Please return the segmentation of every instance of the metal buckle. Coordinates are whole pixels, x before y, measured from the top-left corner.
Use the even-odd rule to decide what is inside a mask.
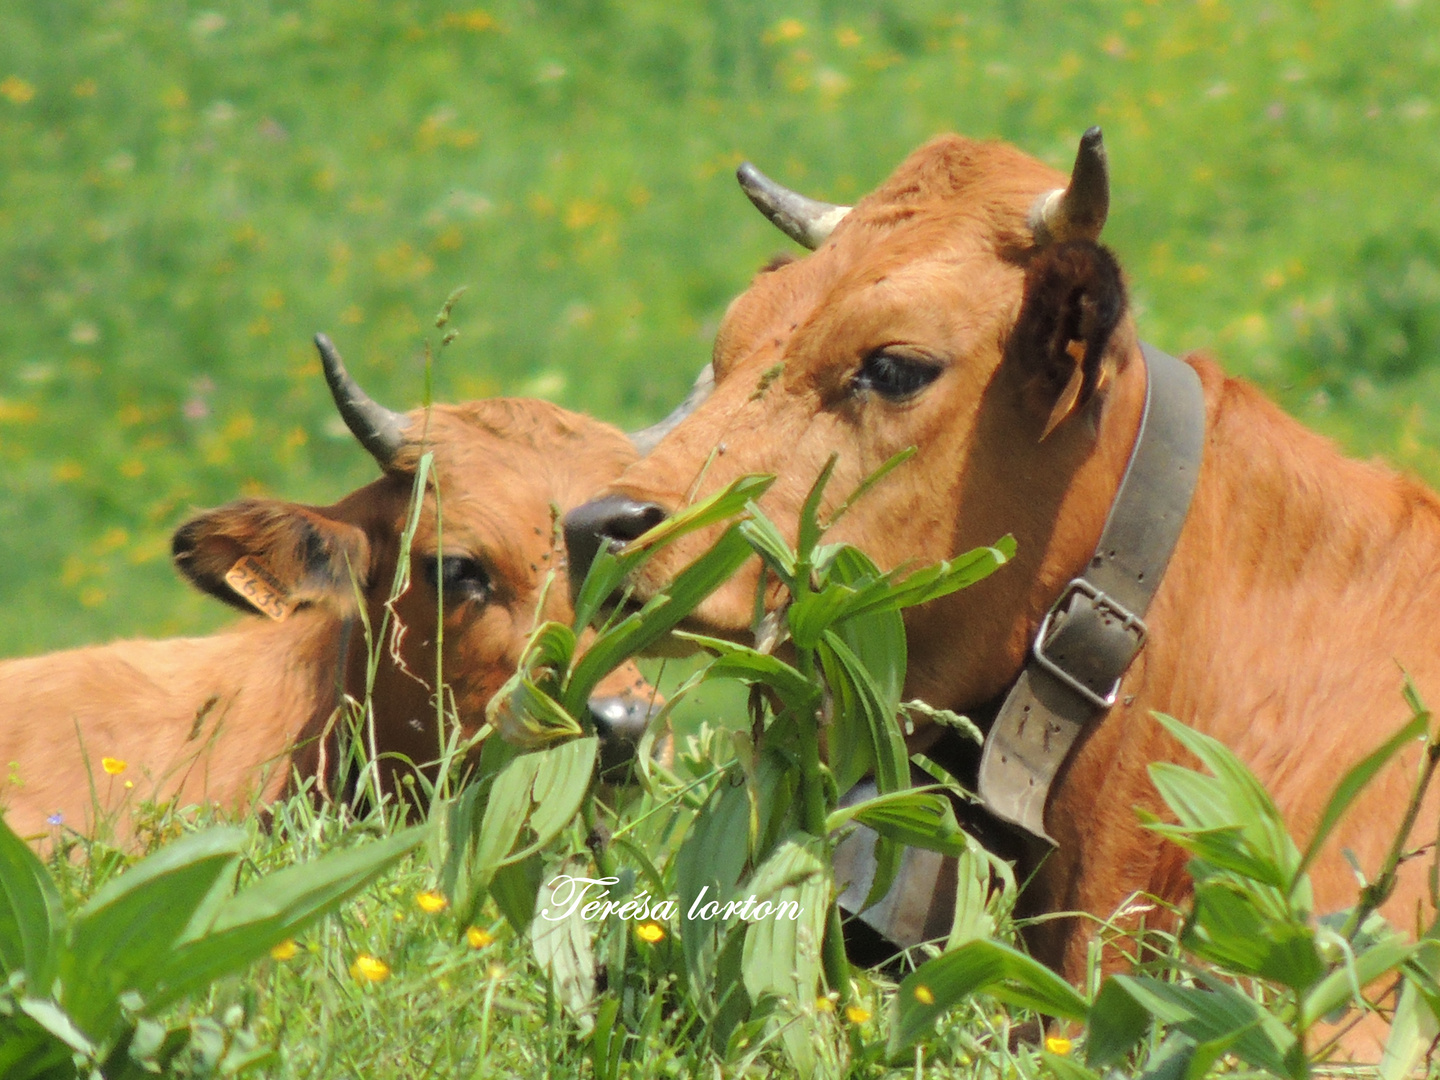
[[[1032,647],[1032,656],[1041,667],[1100,710],[1107,710],[1115,703],[1124,672],[1117,676],[1108,692],[1102,696],[1063,668],[1045,653],[1046,644],[1053,621],[1058,611],[1063,618],[1069,601],[1078,592],[1089,597],[1094,607],[1105,611],[1119,619],[1123,629],[1135,634],[1136,642],[1132,657],[1143,646],[1147,633],[1146,625],[1140,618],[1083,578],[1073,578],[1045,616]]]

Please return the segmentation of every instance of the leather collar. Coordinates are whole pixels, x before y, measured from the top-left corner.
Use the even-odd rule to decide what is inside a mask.
[[[993,814],[1055,845],[1044,826],[1045,806],[1053,781],[1084,728],[1105,714],[1115,702],[1123,675],[1147,640],[1143,617],[1160,583],[1188,513],[1200,465],[1205,433],[1205,408],[1199,377],[1189,365],[1143,343],[1140,348],[1147,373],[1146,397],[1136,441],[1095,552],[1082,573],[1070,581],[1043,620],[1027,662],[986,737],[979,770],[978,792],[983,805]]]

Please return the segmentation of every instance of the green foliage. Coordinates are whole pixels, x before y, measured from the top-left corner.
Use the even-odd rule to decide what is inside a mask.
[[[161,1071],[189,1056],[192,1067],[228,1074],[261,1059],[248,1040],[233,1041],[211,1022],[168,1027],[153,1017],[179,999],[205,990],[216,979],[246,967],[348,899],[421,841],[421,830],[409,830],[368,845],[330,853],[312,863],[283,870],[237,891],[237,875],[246,836],[239,829],[215,828],[186,835],[107,883],[67,920],[54,884],[39,860],[4,823],[0,822],[0,1025],[0,1074],[22,1080],[92,1075],[110,1080]]]
[[[973,940],[923,964],[903,981],[894,1000],[889,1052],[894,1058],[931,1029],[936,1016],[978,991],[1056,1017],[1085,1022],[1085,1060],[1091,1068],[1108,1068],[1129,1060],[1142,1066],[1144,1077],[1202,1077],[1227,1056],[1276,1077],[1303,1079],[1330,1047],[1310,1045],[1315,1025],[1348,1009],[1372,1009],[1364,991],[1385,976],[1399,975],[1406,990],[1386,1052],[1385,1077],[1407,1075],[1434,1036],[1440,1014],[1433,973],[1440,951],[1432,932],[1410,942],[1374,913],[1388,896],[1414,820],[1440,757],[1428,712],[1407,685],[1414,716],[1390,739],[1340,778],[1304,856],[1287,833],[1274,803],[1248,769],[1220,742],[1162,715],[1156,718],[1209,774],[1161,761],[1150,765],[1151,778],[1177,821],[1148,820],[1149,828],[1189,852],[1195,896],[1178,941],[1190,959],[1171,957],[1150,964],[1156,973],[1112,974],[1089,1002],[1047,970],[993,940]],[[1426,761],[1388,860],[1352,910],[1316,921],[1306,868],[1334,825],[1379,770],[1404,746],[1421,737],[1427,742]],[[1051,1068],[1059,1078],[1097,1076],[1091,1069],[1050,1057]]]
[[[821,545],[826,529],[818,514],[834,458],[821,472],[802,507],[797,542],[793,548],[755,502],[770,478],[746,478],[682,512],[617,552],[602,551],[577,595],[578,619],[598,619],[608,598],[614,608],[585,653],[577,655],[578,633],[550,623],[537,629],[518,671],[490,708],[495,724],[531,751],[519,754],[487,744],[477,785],[460,796],[443,880],[452,884],[459,911],[475,911],[497,869],[535,857],[577,817],[569,836],[521,901],[496,899],[518,933],[529,930],[537,961],[582,1033],[597,1032],[595,1017],[629,1025],[640,1018],[619,1016],[595,994],[596,956],[611,956],[608,985],[623,1001],[658,979],[676,984],[712,1050],[732,1062],[774,1042],[803,1076],[840,1067],[836,1044],[820,1036],[829,1014],[854,993],[840,929],[831,856],[839,835],[853,821],[867,823],[880,835],[874,901],[886,893],[904,844],[960,855],[969,848],[948,800],[931,789],[912,789],[899,715],[906,649],[899,609],[952,593],[992,573],[1014,553],[1012,539],[922,571],[882,573],[856,549]],[[640,770],[647,783],[634,817],[619,816],[610,845],[594,828],[602,810],[590,776],[595,739],[584,734],[583,703],[601,673],[670,630],[752,555],[787,589],[776,632],[756,647],[689,634],[682,638],[716,653],[694,682],[729,678],[752,687],[751,731],[716,732],[683,757],[678,774],[648,761]],[[653,552],[677,537],[706,526],[721,528],[719,539],[653,600],[626,608],[624,582]],[[838,794],[873,769],[881,795],[838,811]],[[625,913],[649,920],[649,950],[630,959]],[[820,757],[822,724],[836,744],[858,748],[835,773]],[[653,819],[661,831],[656,846],[636,844],[625,835]],[[609,1041],[595,1048],[602,1069],[626,1055]],[[784,661],[770,651],[788,638],[794,657]],[[856,498],[907,455],[899,456],[864,484]],[[559,761],[584,746],[584,768]],[[679,950],[658,946],[673,931]],[[547,801],[537,795],[545,777]]]

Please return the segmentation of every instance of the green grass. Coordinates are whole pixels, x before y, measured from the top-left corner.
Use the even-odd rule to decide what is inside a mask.
[[[787,244],[747,206],[728,174],[743,155],[792,184],[839,201],[862,195],[918,143],[942,129],[1005,138],[1060,166],[1087,124],[1103,123],[1115,173],[1110,239],[1129,270],[1146,337],[1171,351],[1205,347],[1352,448],[1440,478],[1436,433],[1440,179],[1440,12],[1427,3],[1268,3],[828,3],[502,1],[479,9],[438,2],[190,5],[172,0],[21,0],[0,10],[0,592],[0,656],[123,635],[206,631],[228,616],[180,585],[166,564],[167,535],[189,510],[257,489],[324,503],[368,479],[369,464],[333,419],[308,343],[315,329],[329,329],[371,392],[397,408],[419,402],[421,334],[451,288],[469,284],[435,388],[438,399],[536,393],[632,426],[661,416],[705,358],[718,316],[763,258]]]

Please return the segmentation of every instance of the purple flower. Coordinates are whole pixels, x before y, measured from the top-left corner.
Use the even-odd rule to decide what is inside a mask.
[[[53,826],[60,826],[63,822],[63,814],[60,812],[55,812],[46,819],[48,823]]]

